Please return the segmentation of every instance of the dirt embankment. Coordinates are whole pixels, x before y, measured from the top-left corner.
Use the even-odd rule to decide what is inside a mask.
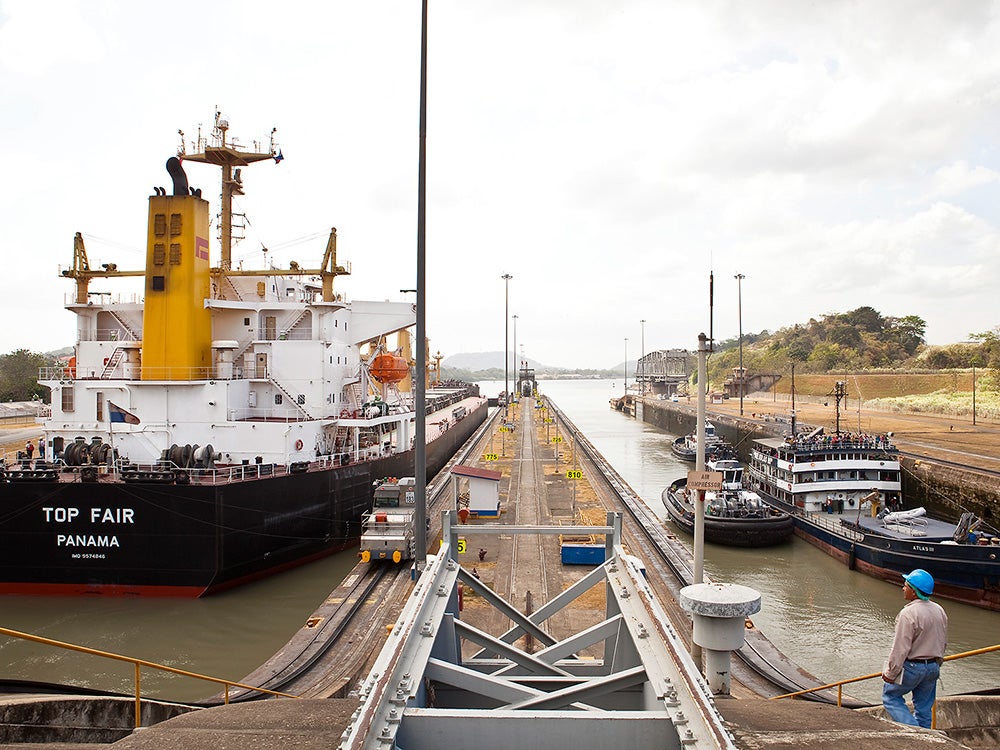
[[[970,417],[960,417],[879,411],[861,406],[860,411],[855,400],[840,415],[840,430],[854,432],[893,433],[895,443],[902,449],[911,453],[993,469],[1000,469],[1000,424],[978,420],[974,426]],[[779,416],[786,419],[790,413],[791,403],[787,398],[756,395],[743,399],[743,417],[748,419]],[[830,432],[836,428],[836,412],[832,397],[825,404],[796,400],[796,414],[799,421],[822,426]],[[740,403],[738,399],[729,399],[720,404],[710,404],[707,411],[740,416]]]

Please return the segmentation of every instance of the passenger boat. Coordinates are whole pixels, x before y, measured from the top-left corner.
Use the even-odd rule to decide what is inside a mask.
[[[793,515],[796,534],[855,570],[894,583],[901,583],[903,575],[918,567],[928,570],[935,578],[935,595],[993,610],[1000,610],[1000,536],[970,513],[965,513],[957,524],[930,517],[921,509],[904,510],[899,454],[889,435],[837,433],[755,440],[748,471],[749,485],[774,507]]]
[[[415,322],[415,306],[409,302],[351,301],[333,289],[334,278],[350,272],[336,261],[336,230],[331,231],[321,267],[247,270],[232,267],[232,196],[243,194],[242,169],[256,162],[283,158],[272,133],[270,147],[242,150],[227,137],[228,122],[217,113],[213,130],[188,153],[184,147],[168,162],[173,194],[159,186],[149,198],[146,264],[143,271],[120,271],[114,263],[91,269],[81,234],[76,235],[73,267],[62,274],[76,282],[76,295],[66,308],[77,316],[78,342],[66,366],[43,368],[39,381],[51,390],[51,415],[43,423],[45,458],[18,461],[0,470],[0,593],[197,596],[226,588],[335,552],[357,542],[364,513],[372,508],[374,486],[381,478],[414,475],[415,441],[426,441],[426,475],[432,478],[485,419],[487,406],[474,387],[463,385],[427,390],[426,435],[416,435],[408,330]],[[222,169],[221,254],[216,266],[209,262],[209,203],[186,182],[185,162],[209,163]],[[92,278],[144,277],[144,293],[138,302],[88,290]]]
[[[721,491],[705,491],[704,504],[705,509],[704,526],[705,541],[717,544],[742,547],[761,547],[775,545],[787,540],[793,532],[794,522],[789,514],[775,509],[766,504],[759,495],[743,487],[744,468],[736,459],[723,459],[706,463],[706,470],[723,473],[723,483]],[[687,533],[694,534],[694,507],[696,491],[687,489],[687,478],[680,478],[662,491],[661,499],[671,521]]]
[[[714,459],[735,458],[735,451],[732,446],[717,434],[715,427],[711,422],[705,422],[705,449],[706,461]],[[697,433],[693,432],[687,435],[676,438],[671,445],[672,451],[679,459],[695,463],[697,455]]]

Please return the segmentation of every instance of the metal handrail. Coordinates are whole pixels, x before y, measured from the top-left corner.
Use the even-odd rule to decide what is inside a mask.
[[[837,706],[842,706],[843,689],[844,685],[876,678],[882,678],[882,672],[878,672],[823,685],[777,696],[773,696],[768,700],[776,700],[786,698],[792,698],[811,693],[837,687]],[[1000,650],[1000,644],[996,645],[959,653],[943,657],[943,662],[994,652]],[[936,700],[932,712],[932,729],[936,724]]]
[[[224,703],[229,705],[229,688],[234,687],[289,698],[302,698],[300,696],[248,685],[238,682],[209,676],[148,661],[43,637],[6,628],[0,626],[0,634],[21,639],[109,659],[131,663],[135,666],[135,728],[141,727],[141,714],[140,667],[144,666],[182,676],[189,677],[225,686]]]

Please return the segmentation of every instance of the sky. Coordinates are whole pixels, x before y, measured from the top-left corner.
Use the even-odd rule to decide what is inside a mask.
[[[719,340],[782,327],[868,304],[887,316],[924,318],[928,344],[948,344],[1000,325],[1000,3],[973,0],[773,2],[766,0],[430,0],[427,141],[426,324],[432,352],[445,354],[515,349],[548,366],[608,368],[658,348],[697,348],[698,333],[709,331],[709,273],[714,274],[714,336]],[[64,309],[74,287],[58,274],[72,263],[74,233],[83,232],[91,267],[113,261],[121,269],[142,269],[148,199],[156,185],[171,185],[163,165],[180,143],[210,129],[217,107],[242,145],[275,136],[285,160],[244,169],[246,236],[232,256],[246,268],[319,264],[331,226],[338,230],[338,261],[352,268],[335,286],[350,299],[412,300],[416,277],[420,3],[415,0],[139,3],[107,0],[0,0],[0,291],[0,351],[48,351],[75,343],[75,316]],[[187,163],[188,178],[218,210],[219,176],[210,166]],[[95,280],[91,290],[139,294],[128,280]]]

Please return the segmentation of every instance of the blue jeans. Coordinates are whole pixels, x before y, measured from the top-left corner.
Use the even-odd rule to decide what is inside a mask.
[[[924,664],[907,660],[904,663],[902,684],[883,684],[883,705],[892,720],[899,723],[927,728],[931,728],[932,710],[936,695],[936,685],[940,672],[940,664],[933,662]],[[911,691],[915,715],[907,707],[904,696]]]

